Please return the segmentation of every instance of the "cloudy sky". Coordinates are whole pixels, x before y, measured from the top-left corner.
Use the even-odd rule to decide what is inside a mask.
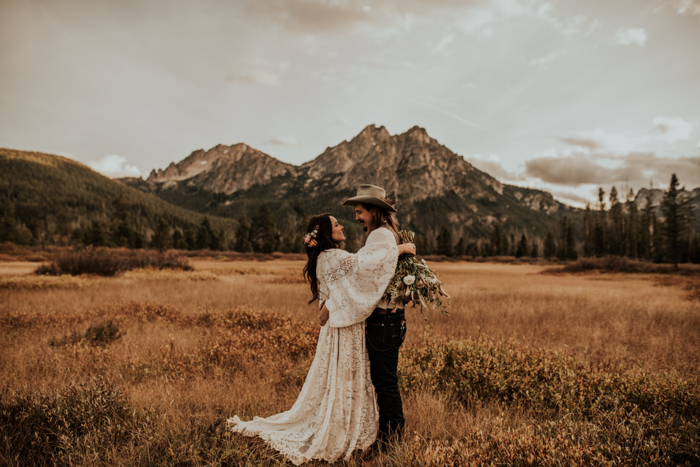
[[[193,1],[175,0],[0,0],[0,146],[66,155],[111,176],[142,175],[182,159],[195,149],[244,142],[283,161],[300,164],[353,136],[368,124],[384,125],[393,135],[416,125],[426,128],[431,136],[478,167],[504,182],[546,189],[562,201],[576,206],[594,200],[597,187],[666,187],[673,171],[687,187],[700,187],[700,0],[205,0]]]

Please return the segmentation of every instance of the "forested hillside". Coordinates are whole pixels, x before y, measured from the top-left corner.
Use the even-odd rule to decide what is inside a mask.
[[[86,245],[144,247],[164,239],[168,243],[180,237],[181,247],[187,247],[188,238],[194,249],[198,238],[202,247],[222,248],[235,231],[237,224],[234,220],[210,217],[179,207],[110,179],[75,161],[56,155],[0,148],[0,242],[9,241],[20,244]]]

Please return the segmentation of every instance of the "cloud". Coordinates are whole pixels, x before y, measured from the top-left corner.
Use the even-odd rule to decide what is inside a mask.
[[[351,122],[348,119],[340,117],[341,118],[337,118],[334,122],[336,125],[343,126],[350,126]]]
[[[347,1],[301,0],[255,0],[248,5],[245,12],[254,17],[282,24],[290,29],[306,32],[334,32],[348,30],[361,23],[371,19],[372,8],[365,8],[369,5],[359,5],[353,2]]]
[[[592,138],[587,138],[566,137],[562,138],[557,138],[561,141],[569,145],[576,146],[582,148],[586,148],[590,150],[597,150],[602,148],[601,144]]]
[[[646,133],[636,135],[624,134],[610,134],[599,128],[592,131],[581,131],[567,137],[558,138],[558,140],[568,145],[591,151],[605,150],[609,153],[624,154],[632,152],[648,152],[656,148],[661,144],[669,145],[688,140],[693,130],[694,125],[679,117],[656,116],[652,121],[651,129]]]
[[[300,146],[300,143],[295,137],[290,136],[286,137],[277,137],[267,141],[265,144],[293,147]]]
[[[616,43],[620,45],[628,45],[635,44],[640,47],[644,46],[647,40],[647,35],[644,29],[636,29],[631,28],[627,29],[619,29],[616,33],[614,38]]]
[[[88,165],[94,170],[108,176],[140,176],[141,174],[140,170],[134,166],[126,164],[127,159],[121,156],[114,154],[104,156],[101,160],[88,162]]]
[[[262,60],[257,60],[252,63],[238,63],[232,66],[230,71],[226,77],[228,80],[238,84],[257,85],[274,87],[282,85],[281,74],[289,67],[289,62],[282,62],[277,64],[273,64]]]
[[[568,191],[556,190],[550,190],[550,192],[556,199],[560,200],[564,200],[571,201],[575,204],[585,205],[586,203],[590,201],[589,198],[585,197],[573,192]]]
[[[439,43],[432,47],[431,52],[431,54],[441,53],[444,52],[447,46],[454,41],[455,37],[454,35],[449,35],[442,38]]]
[[[484,155],[478,154],[474,154],[463,157],[465,160],[478,169],[488,174],[501,181],[526,181],[522,174],[513,173],[506,170],[501,164],[500,157],[494,154]]]
[[[569,37],[579,34],[591,35],[600,25],[599,20],[590,20],[587,16],[579,15],[562,19],[552,15],[552,3],[543,3],[538,8],[535,15],[555,30],[559,32],[563,35]],[[588,23],[590,23],[586,31],[584,27]]]
[[[687,14],[696,15],[700,15],[700,0],[677,0],[674,2],[677,6],[677,13],[683,15]]]
[[[685,121],[681,118],[674,118],[662,116],[657,116],[652,123],[659,134],[657,138],[669,144],[672,144],[678,141],[689,139],[690,134],[693,130],[693,124]]]
[[[492,11],[480,8],[478,9],[471,9],[465,17],[458,22],[457,26],[464,34],[469,35],[479,33],[485,37],[490,37],[492,34],[492,30],[486,27],[496,21],[496,14]]]
[[[650,139],[645,135],[641,136],[634,136],[622,134],[610,134],[599,128],[592,131],[582,131],[575,133],[572,137],[560,138],[559,140],[569,145],[590,150],[595,150],[604,148],[609,152],[621,154],[631,152],[638,148],[641,142]]]
[[[672,173],[678,174],[684,184],[700,187],[700,157],[664,158],[650,152],[632,152],[623,156],[615,154],[599,153],[592,154],[580,152],[564,156],[553,148],[525,162],[525,175],[548,183],[574,187],[587,184],[604,185],[623,183],[638,187],[648,185],[650,179],[663,185],[669,180]]]
[[[551,52],[551,53],[543,57],[542,57],[535,59],[530,60],[529,65],[535,67],[544,65],[552,61],[557,58],[558,54],[555,52]]]

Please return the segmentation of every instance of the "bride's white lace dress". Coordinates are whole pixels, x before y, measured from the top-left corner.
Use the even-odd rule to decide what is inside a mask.
[[[355,449],[365,450],[373,443],[377,435],[378,419],[374,390],[371,380],[365,341],[364,322],[381,298],[396,268],[398,250],[393,232],[381,227],[370,234],[364,247],[355,255],[339,249],[326,250],[318,257],[317,272],[319,283],[319,298],[329,308],[329,320],[321,329],[315,356],[297,400],[290,410],[267,418],[255,417],[252,421],[242,422],[237,415],[228,420],[232,430],[249,436],[258,436],[297,465],[312,459],[319,459],[331,462],[343,457],[347,460]]]

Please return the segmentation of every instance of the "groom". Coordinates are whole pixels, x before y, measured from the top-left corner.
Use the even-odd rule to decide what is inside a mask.
[[[379,414],[379,428],[378,439],[383,442],[393,437],[401,438],[405,423],[398,383],[397,369],[398,365],[399,349],[403,342],[406,334],[406,320],[402,303],[395,309],[390,309],[388,300],[381,300],[370,317],[366,321],[366,343],[370,364],[371,378],[376,391]],[[356,219],[367,234],[380,227],[385,227],[393,232],[398,242],[397,227],[390,213],[397,213],[392,200],[386,199],[385,189],[372,185],[360,185],[357,191],[357,196],[348,199],[341,204],[354,207]],[[414,246],[411,253],[415,254]]]

